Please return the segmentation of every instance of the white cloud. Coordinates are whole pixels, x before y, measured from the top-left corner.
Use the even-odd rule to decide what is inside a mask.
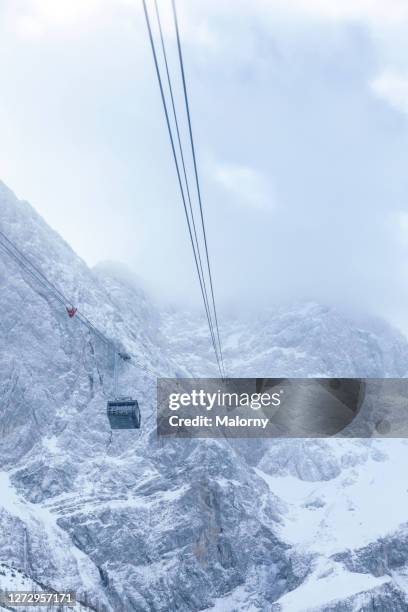
[[[408,0],[282,0],[234,0],[234,11],[231,13],[231,0],[177,0],[184,42],[203,51],[202,58],[207,60],[214,53],[218,62],[223,55],[228,59],[226,63],[248,61],[255,63],[259,61],[259,50],[251,37],[254,31],[251,26],[255,23],[268,32],[275,41],[285,40],[285,31],[289,31],[289,38],[297,33],[318,27],[325,28],[334,24],[344,25],[352,24],[363,28],[369,36],[378,61],[378,75],[371,84],[371,91],[399,111],[408,112],[408,38],[406,34],[408,27]],[[159,0],[166,32],[171,38],[174,34],[169,2]]]
[[[300,13],[304,16],[328,20],[343,21],[357,21],[364,22],[369,25],[399,24],[403,21],[408,21],[408,6],[406,0],[292,0],[290,3],[283,0],[274,0],[270,2],[263,0],[257,4],[263,4],[263,7],[276,5],[280,8],[288,11]]]
[[[374,80],[371,84],[372,89],[376,95],[385,100],[393,107],[401,112],[408,113],[408,74],[401,74],[394,72],[385,72]]]
[[[44,31],[43,25],[39,19],[31,15],[26,15],[17,18],[16,23],[16,29],[18,34],[23,38],[37,38],[43,35]]]
[[[193,43],[213,46],[218,38],[217,22],[223,23],[223,33],[227,23],[233,29],[233,21],[242,23],[247,18],[259,19],[266,26],[290,19],[299,19],[303,21],[336,21],[341,22],[354,21],[375,29],[397,26],[402,27],[408,23],[408,3],[404,0],[256,0],[249,3],[245,0],[234,0],[234,12],[231,12],[231,0],[178,0],[177,4],[185,39]],[[139,20],[143,18],[140,0],[23,0],[15,12],[21,21],[31,20],[30,29],[32,28],[32,19],[38,22],[36,28],[71,27],[86,21],[89,26],[92,19],[107,12],[118,11],[124,6],[131,8]],[[170,33],[173,29],[170,1],[159,1],[164,29]],[[148,7],[153,17],[154,13],[152,0],[148,0]]]
[[[398,245],[405,249],[408,247],[408,212],[402,211],[396,211],[391,216],[391,222],[395,237]]]
[[[38,38],[46,33],[64,30],[74,33],[83,28],[90,29],[102,21],[108,21],[124,4],[136,8],[135,3],[130,0],[24,0],[18,10],[14,8],[15,29],[20,36],[27,38]]]
[[[249,167],[230,164],[226,164],[217,167],[215,174],[216,181],[240,203],[250,208],[266,211],[274,207],[274,198],[272,188],[267,178],[257,171]]]
[[[231,0],[197,0],[193,2],[189,0],[178,0],[183,19],[187,18],[191,26],[206,22],[216,27],[216,20],[220,17],[224,25],[232,25],[232,21],[241,22],[247,18],[257,18],[266,26],[295,19],[307,22],[325,21],[332,22],[356,22],[375,30],[393,27],[404,27],[408,22],[408,3],[404,0],[256,0],[249,2],[245,0],[235,0],[233,14],[231,10]],[[162,3],[164,9],[166,3]]]
[[[101,8],[104,3],[99,0],[58,0],[58,2],[51,0],[33,0],[25,3],[25,9],[21,19],[27,19],[36,20],[38,23],[51,26],[70,26],[75,24],[84,19],[88,19],[92,15]]]

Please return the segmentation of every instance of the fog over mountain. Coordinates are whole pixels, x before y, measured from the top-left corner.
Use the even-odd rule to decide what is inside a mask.
[[[408,142],[408,3],[404,0],[235,0],[231,11],[231,0],[178,0],[179,25],[210,255],[214,265],[214,286],[219,307],[267,308],[278,300],[299,299],[362,309],[384,317],[408,334],[408,215],[406,165]],[[91,266],[104,258],[123,261],[151,286],[149,293],[163,300],[177,300],[178,309],[201,301],[147,30],[142,2],[131,0],[1,0],[0,5],[0,71],[2,78],[0,113],[0,173],[3,180],[30,202]],[[158,1],[188,173],[194,179],[170,0]],[[154,34],[158,35],[153,2],[147,2]],[[195,211],[199,214],[194,181],[189,182]],[[158,43],[158,62],[164,68]]]
[[[138,398],[142,414],[142,429],[111,433],[104,409],[112,388],[112,354],[76,318],[70,319],[61,304],[1,250],[0,255],[0,588],[72,589],[78,593],[78,610],[157,612],[179,611],[262,612],[408,610],[408,493],[403,470],[408,453],[405,439],[231,440],[158,439],[155,428],[156,379],[124,363],[120,377],[121,390]],[[107,336],[123,344],[132,356],[158,374],[172,376],[216,376],[216,370],[204,320],[193,314],[155,305],[139,284],[118,264],[102,264],[91,270],[26,202],[19,201],[5,185],[0,183],[0,228]],[[228,373],[233,376],[337,376],[406,377],[408,358],[408,343],[402,335],[380,320],[358,320],[324,304],[305,303],[221,322]]]

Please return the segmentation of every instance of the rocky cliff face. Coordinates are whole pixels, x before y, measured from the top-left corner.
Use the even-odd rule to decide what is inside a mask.
[[[142,410],[142,430],[110,433],[105,413],[106,400],[112,390],[112,354],[74,318],[69,320],[63,307],[5,254],[0,251],[0,520],[0,589],[22,583],[77,591],[83,609],[126,611],[261,610],[408,610],[408,547],[405,542],[408,496],[402,472],[408,451],[403,440],[328,440],[298,441],[158,440],[155,431],[155,379],[144,372],[123,364],[120,379],[123,392],[137,396]],[[151,370],[163,375],[216,375],[204,323],[185,313],[159,312],[129,275],[112,265],[91,270],[27,203],[18,201],[4,185],[0,185],[0,227],[95,324]],[[404,338],[384,324],[367,320],[364,325],[321,305],[307,304],[270,312],[256,321],[230,321],[222,327],[228,373],[237,376],[405,376],[408,348]]]

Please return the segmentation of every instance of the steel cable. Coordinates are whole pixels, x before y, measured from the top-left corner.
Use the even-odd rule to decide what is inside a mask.
[[[205,307],[205,292],[203,282],[201,278],[198,260],[193,238],[184,191],[182,183],[180,170],[177,157],[171,125],[159,67],[151,26],[149,14],[147,9],[146,0],[142,0],[148,33],[157,77],[168,131],[174,161],[181,195],[191,243],[202,295]],[[215,341],[214,334],[212,330],[212,322],[210,314],[206,309],[207,318],[212,339],[213,346],[219,371],[222,378],[224,377],[222,371],[221,365]]]

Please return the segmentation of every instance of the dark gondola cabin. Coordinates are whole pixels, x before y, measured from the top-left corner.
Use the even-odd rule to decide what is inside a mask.
[[[107,415],[110,423],[111,429],[136,429],[140,428],[141,419],[140,412],[137,400],[129,398],[125,398],[123,399],[117,399],[108,401],[107,408]]]

